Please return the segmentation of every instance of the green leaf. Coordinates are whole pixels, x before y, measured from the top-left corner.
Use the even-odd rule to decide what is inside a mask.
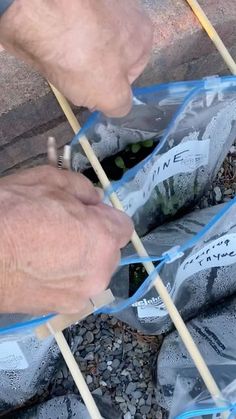
[[[153,140],[148,140],[144,141],[141,143],[143,147],[144,147],[148,148],[153,146]]]
[[[136,143],[131,145],[131,149],[132,153],[137,153],[141,148],[141,147],[140,143]]]
[[[125,170],[126,168],[123,158],[119,156],[118,155],[115,159],[115,163],[118,168]]]

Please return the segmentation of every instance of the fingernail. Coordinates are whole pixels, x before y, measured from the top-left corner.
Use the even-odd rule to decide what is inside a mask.
[[[103,200],[104,196],[104,192],[102,188],[96,187],[95,188],[101,200]]]

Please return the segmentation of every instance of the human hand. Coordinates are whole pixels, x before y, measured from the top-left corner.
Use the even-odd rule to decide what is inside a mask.
[[[119,261],[121,248],[127,244],[130,239],[133,228],[131,220],[123,213],[105,205],[101,201],[101,197],[90,181],[82,175],[60,170],[46,166],[28,170],[0,179],[0,224],[1,228],[0,259],[0,312],[19,312],[36,314],[49,312],[68,313],[75,313],[80,311],[86,304],[90,298],[96,295],[106,288]]]
[[[4,47],[19,57],[24,59],[35,67],[70,100],[76,105],[85,106],[92,110],[97,109],[110,116],[120,117],[128,113],[131,107],[132,97],[130,85],[142,72],[148,62],[152,43],[152,29],[151,22],[140,8],[138,0],[121,0],[117,1],[105,0],[56,0],[52,1],[32,0],[15,0],[0,20],[0,41]]]

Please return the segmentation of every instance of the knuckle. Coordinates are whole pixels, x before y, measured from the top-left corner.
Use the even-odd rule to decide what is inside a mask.
[[[49,165],[42,165],[44,166],[40,166],[39,170],[43,176],[47,176],[54,173],[55,172],[55,168]]]

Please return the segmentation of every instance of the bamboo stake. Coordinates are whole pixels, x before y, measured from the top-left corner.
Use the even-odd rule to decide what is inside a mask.
[[[64,336],[62,332],[58,332],[54,331],[54,330],[50,324],[47,324],[48,327],[55,339],[74,380],[77,387],[84,401],[88,411],[92,419],[102,419],[102,418],[90,391],[86,383],[77,363]]]
[[[194,363],[200,374],[209,392],[217,404],[219,399],[223,399],[221,393],[203,358],[177,309],[174,304],[170,296],[159,275],[156,272],[156,277],[154,282],[154,286],[162,299],[173,322]],[[85,135],[80,139],[80,143],[85,153],[97,175],[104,189],[110,188],[110,182]],[[64,97],[54,86],[50,85],[74,132],[77,133],[81,128],[68,102]],[[139,256],[144,257],[149,257],[139,237],[135,231],[132,236],[131,240]],[[120,210],[123,210],[122,204],[114,192],[110,195],[110,199],[114,207]],[[149,274],[155,269],[155,268],[152,262],[142,263]]]
[[[189,5],[205,30],[210,38],[214,44],[228,67],[232,73],[232,74],[236,75],[236,64],[229,51],[226,47],[215,29],[203,10],[199,4],[197,0],[186,0]]]
[[[68,367],[76,385],[83,399],[89,413],[92,419],[102,419],[102,418],[90,391],[86,383],[78,365],[62,332],[55,329],[55,325],[50,321],[46,323],[46,331],[48,330],[54,337],[61,352]],[[49,137],[48,142],[48,159],[50,164],[56,167],[58,163],[58,159],[56,146],[56,142],[54,137]],[[71,150],[69,146],[65,146],[62,164],[62,167],[66,169],[70,169],[70,152]]]

